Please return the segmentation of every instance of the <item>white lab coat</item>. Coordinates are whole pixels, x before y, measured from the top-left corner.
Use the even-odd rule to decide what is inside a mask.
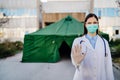
[[[107,57],[105,57],[105,50],[104,43],[102,39],[98,34],[97,37],[98,35],[96,42],[95,49],[93,48],[88,39],[84,36],[77,38],[74,40],[72,48],[73,48],[74,45],[79,44],[80,46],[80,42],[81,40],[85,41],[81,43],[82,47],[82,52],[85,53],[86,53],[84,60],[80,63],[79,68],[79,69],[76,68],[76,69],[73,80],[114,80],[112,65],[111,56],[109,47],[108,42],[104,39],[106,46]],[[73,53],[71,53],[71,59],[74,66],[76,67],[77,66],[76,65],[72,56]]]

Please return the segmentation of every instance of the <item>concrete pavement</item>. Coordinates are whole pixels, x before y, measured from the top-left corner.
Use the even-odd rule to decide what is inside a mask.
[[[0,80],[72,80],[74,73],[75,69],[73,65],[72,65],[70,60],[63,60],[56,63],[21,63],[20,60],[21,62],[21,57],[22,57],[21,53],[16,55],[15,56],[0,60]]]
[[[120,80],[120,70],[116,69],[118,68],[113,67],[114,74],[115,80]]]
[[[22,53],[20,53],[16,55],[15,56],[4,59],[1,59],[0,62],[0,80],[72,80],[72,77],[73,79],[75,69],[70,60],[71,59],[62,60],[56,63],[22,63],[20,62],[22,57]],[[115,80],[120,80],[120,70],[116,69],[117,68],[113,67],[114,72]]]

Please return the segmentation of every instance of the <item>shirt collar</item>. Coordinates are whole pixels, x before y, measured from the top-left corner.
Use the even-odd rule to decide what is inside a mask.
[[[86,38],[90,39],[89,40],[93,39],[96,40],[98,35],[97,35],[93,37],[87,34],[86,33]]]

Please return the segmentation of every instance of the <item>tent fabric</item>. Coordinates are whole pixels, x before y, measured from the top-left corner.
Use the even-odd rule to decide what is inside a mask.
[[[24,40],[24,48],[23,53],[22,62],[56,62],[60,60],[60,58],[59,49],[62,44],[63,41],[65,41],[71,49],[72,43],[75,37],[82,35],[84,30],[83,31],[84,27],[83,29],[83,23],[82,23],[78,21],[72,17],[70,16],[68,16],[64,18],[57,22],[45,27],[45,28],[42,29],[37,31],[30,34],[26,34]]]
[[[61,20],[46,27],[40,30],[38,30],[38,31],[31,34],[29,35],[55,35],[64,36],[79,35],[83,33],[83,23],[80,22],[70,16],[66,16],[68,17],[64,18]]]

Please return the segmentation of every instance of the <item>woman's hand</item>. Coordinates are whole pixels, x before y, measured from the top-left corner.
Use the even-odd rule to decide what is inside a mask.
[[[85,53],[82,53],[82,46],[81,45],[79,46],[80,45],[75,45],[73,48],[72,52],[73,58],[76,64],[77,65],[81,63],[81,62],[84,58],[85,57]]]

